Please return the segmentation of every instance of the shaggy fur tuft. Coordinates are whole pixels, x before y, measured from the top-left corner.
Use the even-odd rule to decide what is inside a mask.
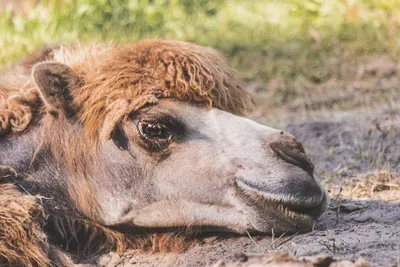
[[[12,90],[12,86],[3,88],[4,84],[0,79],[0,137],[9,134],[21,132],[25,130],[39,113],[40,107],[39,94],[37,90],[29,81],[25,84],[20,86],[20,91]]]
[[[50,260],[49,255],[51,250],[50,246],[47,242],[47,237],[41,229],[41,224],[43,220],[42,212],[39,205],[38,206],[36,197],[23,194],[18,191],[15,186],[9,183],[1,183],[4,180],[9,177],[11,171],[6,171],[5,167],[0,166],[0,197],[0,266],[51,266],[55,263]]]
[[[249,95],[244,89],[243,83],[239,76],[227,63],[224,57],[213,49],[176,41],[145,40],[137,43],[122,45],[101,45],[62,47],[50,53],[46,51],[46,60],[64,63],[76,71],[83,81],[83,85],[71,93],[74,100],[74,108],[79,111],[79,115],[87,133],[91,135],[95,135],[107,116],[118,101],[129,99],[126,109],[133,111],[148,103],[154,103],[159,98],[171,98],[208,107],[215,107],[232,113],[241,115],[253,107],[253,101]],[[26,74],[26,70],[22,68],[16,68],[13,72],[0,79],[0,136],[15,132],[20,132],[25,130],[36,114],[44,111],[41,101],[31,77]]]

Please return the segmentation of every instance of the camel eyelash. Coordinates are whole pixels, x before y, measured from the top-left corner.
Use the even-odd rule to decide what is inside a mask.
[[[157,152],[161,151],[165,149],[169,146],[170,142],[168,141],[159,141],[143,138],[145,137],[141,137],[141,142],[143,147],[144,146],[146,149],[147,150],[151,152]]]
[[[173,134],[169,128],[164,124],[158,122],[142,120],[141,121],[137,121],[136,125],[138,130],[140,134],[140,141],[148,150],[153,151],[157,151],[165,149],[172,141]]]

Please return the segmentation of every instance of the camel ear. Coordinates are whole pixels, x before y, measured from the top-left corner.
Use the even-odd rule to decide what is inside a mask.
[[[46,62],[35,65],[33,72],[33,77],[37,85],[43,101],[51,111],[63,113],[68,116],[72,116],[74,112],[72,105],[71,91],[80,85],[80,78],[76,72],[68,66],[57,62]]]

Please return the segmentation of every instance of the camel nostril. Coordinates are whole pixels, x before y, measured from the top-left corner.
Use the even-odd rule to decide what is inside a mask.
[[[294,138],[279,138],[281,139],[274,140],[268,143],[270,147],[279,157],[287,162],[299,167],[304,170],[311,175],[313,175],[314,166],[310,159],[306,156],[304,148],[298,140]]]

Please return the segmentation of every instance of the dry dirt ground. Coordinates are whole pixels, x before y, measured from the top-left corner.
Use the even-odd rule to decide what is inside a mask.
[[[400,106],[399,97],[400,77],[395,71],[387,75],[379,75],[379,65],[377,74],[375,73],[356,83],[363,84],[357,89],[350,92],[356,105],[350,105],[346,96],[340,100],[350,108],[334,109],[323,104],[303,112],[290,111],[290,105],[267,110],[263,109],[263,101],[269,101],[261,95],[257,98],[261,108],[254,118],[263,123],[282,128],[296,136],[302,141],[309,155],[315,163],[315,176],[328,192],[332,199],[328,209],[318,221],[313,231],[305,234],[273,236],[210,236],[198,239],[186,252],[176,253],[138,253],[130,250],[120,256],[114,253],[104,255],[96,260],[97,265],[126,267],[141,266],[186,266],[191,267],[210,266],[371,266],[400,266]],[[329,98],[334,93],[308,97],[308,107],[315,107],[310,99],[320,102],[324,97]],[[381,101],[380,92],[384,92],[386,101]],[[281,114],[281,116],[268,116],[268,114]],[[279,254],[285,251],[289,254]],[[299,103],[305,99],[299,99]]]

